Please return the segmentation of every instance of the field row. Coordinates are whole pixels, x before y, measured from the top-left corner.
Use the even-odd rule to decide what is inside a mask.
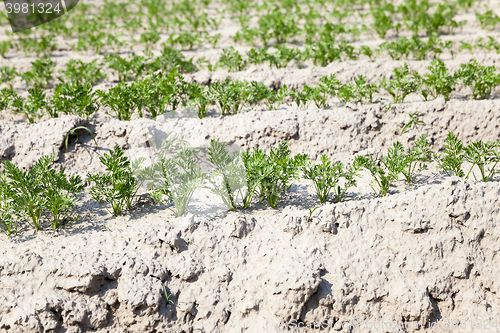
[[[375,33],[381,38],[385,38],[389,31],[393,31],[396,36],[407,31],[414,36],[450,33],[466,24],[466,20],[455,20],[456,15],[467,12],[476,2],[472,0],[446,1],[434,3],[427,0],[405,0],[397,6],[388,1],[356,1],[352,2],[332,1],[306,1],[290,0],[259,3],[255,1],[227,1],[211,6],[211,1],[184,0],[176,2],[166,1],[139,1],[132,0],[118,3],[107,1],[100,7],[80,3],[74,11],[52,22],[43,25],[36,30],[46,31],[53,35],[45,35],[49,42],[54,34],[69,39],[76,38],[78,42],[71,47],[76,50],[86,49],[90,44],[106,43],[119,49],[136,34],[140,35],[138,42],[148,45],[153,44],[160,40],[163,34],[167,34],[171,45],[177,44],[183,47],[191,47],[205,37],[207,44],[215,45],[222,35],[218,32],[227,10],[230,19],[240,23],[240,28],[233,37],[234,41],[254,45],[259,44],[265,47],[270,44],[281,44],[302,41],[309,45],[320,41],[332,42],[339,38],[351,37],[355,40],[364,32]],[[500,18],[490,10],[481,9],[474,14],[483,29],[494,29],[500,22]],[[26,39],[20,38],[19,43],[25,43]],[[354,23],[342,23],[353,19]],[[119,31],[128,33],[120,36]],[[47,40],[41,39],[45,44]]]
[[[0,91],[0,110],[9,109],[25,115],[31,124],[45,115],[55,118],[62,114],[75,114],[89,120],[101,106],[106,108],[107,112],[121,120],[130,120],[135,113],[140,117],[148,117],[155,118],[169,110],[174,111],[182,107],[191,107],[195,109],[199,118],[205,118],[211,105],[216,105],[221,115],[237,114],[246,106],[254,106],[262,102],[269,110],[276,109],[284,103],[295,103],[298,108],[307,108],[312,101],[318,108],[325,108],[333,97],[346,102],[353,101],[372,104],[377,101],[376,95],[384,91],[392,97],[391,103],[402,103],[409,94],[420,94],[425,101],[441,96],[448,100],[458,85],[471,89],[473,99],[483,99],[488,97],[494,88],[500,85],[500,75],[496,66],[481,66],[475,60],[461,65],[454,73],[450,73],[443,62],[435,58],[427,68],[429,73],[422,75],[412,69],[406,64],[395,69],[390,77],[384,77],[376,83],[369,82],[365,76],[360,75],[350,82],[344,83],[339,81],[335,74],[322,77],[319,84],[313,87],[306,85],[301,89],[292,89],[284,85],[278,90],[270,89],[260,82],[234,81],[229,79],[206,86],[186,82],[181,74],[175,68],[167,74],[154,74],[147,78],[129,83],[120,83],[106,92],[94,90],[90,81],[98,78],[96,71],[71,82],[61,83],[56,86],[54,94],[48,98],[43,88],[49,79],[41,75],[31,77],[34,87],[28,90],[27,99],[21,96],[11,88],[5,88]]]
[[[310,61],[315,65],[325,66],[336,60],[356,60],[363,56],[372,61],[382,55],[388,55],[394,60],[409,59],[422,60],[439,57],[442,53],[449,52],[454,56],[457,52],[494,51],[500,54],[500,44],[494,37],[480,38],[474,43],[460,42],[460,48],[451,41],[444,41],[434,33],[425,41],[417,37],[408,38],[404,37],[391,42],[387,41],[382,43],[376,48],[371,48],[366,45],[356,48],[346,41],[329,43],[323,42],[305,48],[303,52],[298,48],[285,45],[276,46],[274,52],[269,52],[269,48],[252,48],[245,54],[241,54],[232,47],[224,49],[218,61],[214,65],[202,57],[195,63],[190,59],[186,59],[180,51],[165,45],[160,55],[156,57],[150,52],[146,51],[144,55],[131,54],[127,58],[114,54],[104,54],[104,60],[98,64],[97,60],[87,63],[72,59],[66,65],[66,69],[60,71],[61,79],[69,80],[78,75],[82,75],[91,71],[98,72],[94,82],[106,78],[105,70],[111,70],[117,74],[119,81],[136,79],[160,69],[167,71],[177,66],[182,73],[192,73],[204,68],[213,71],[219,68],[225,68],[229,71],[240,71],[249,65],[269,64],[271,68],[286,68],[290,62],[295,61],[300,68],[304,62]],[[54,49],[54,45],[33,41],[22,45],[26,54],[34,51],[38,56],[44,53],[44,57],[33,62],[30,72],[36,72],[45,71],[47,76],[52,74],[55,63],[51,60],[47,59]],[[27,86],[32,85],[26,78],[29,74],[17,72],[16,68],[3,65],[0,69],[0,83],[10,83],[18,76],[24,80]],[[0,55],[4,56],[10,46],[9,42],[0,42]],[[45,64],[44,69],[40,68],[42,60]]]
[[[413,147],[405,149],[399,141],[388,149],[387,154],[379,158],[357,155],[350,166],[332,160],[322,154],[320,164],[310,160],[307,154],[291,155],[287,140],[271,148],[268,154],[258,148],[229,153],[225,145],[213,140],[208,148],[204,149],[190,147],[183,141],[167,134],[152,163],[147,167],[142,166],[146,159],[142,157],[131,162],[118,145],[99,159],[106,168],[104,173],[88,174],[84,182],[78,174],[68,178],[64,169],[57,171],[52,166],[53,156],[42,156],[29,171],[22,171],[10,161],[4,161],[5,171],[0,174],[0,230],[10,235],[16,234],[19,220],[26,222],[37,231],[47,222],[54,230],[80,218],[75,212],[78,202],[77,195],[83,191],[85,182],[89,187],[89,194],[96,200],[112,215],[117,216],[125,209],[132,209],[138,190],[145,186],[151,199],[169,209],[178,216],[185,215],[194,192],[204,187],[221,198],[228,210],[247,209],[257,200],[266,201],[275,209],[295,180],[303,179],[312,180],[319,203],[342,202],[349,194],[349,190],[356,185],[362,169],[368,170],[372,177],[372,186],[375,196],[386,196],[394,183],[402,176],[406,184],[414,183],[422,170],[428,169],[427,162],[437,162],[439,169],[447,174],[468,178],[471,174],[478,181],[488,182],[494,178],[500,158],[500,141],[490,142],[477,141],[466,146],[450,131],[444,146],[444,154],[438,154],[430,150],[429,140],[423,135],[415,141]],[[210,166],[210,172],[202,173],[202,164]],[[471,165],[464,170],[463,162],[467,162]]]

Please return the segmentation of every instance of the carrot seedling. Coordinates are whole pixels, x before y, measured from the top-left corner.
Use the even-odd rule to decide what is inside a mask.
[[[110,204],[111,210],[105,206],[105,209],[116,217],[125,207],[130,209],[137,192],[143,182],[135,175],[135,171],[139,169],[140,164],[144,161],[144,158],[135,160],[131,163],[122,150],[119,145],[115,145],[114,149],[100,158],[101,163],[105,165],[107,173],[99,173],[87,175],[87,182],[93,183],[90,190],[91,196],[101,204],[106,203]]]

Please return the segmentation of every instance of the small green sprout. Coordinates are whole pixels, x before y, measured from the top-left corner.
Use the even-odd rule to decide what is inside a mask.
[[[406,113],[409,115],[410,119],[410,120],[403,128],[401,132],[401,135],[409,128],[413,126],[414,127],[421,124],[425,125],[425,122],[417,119],[414,117],[422,115],[424,113],[417,111],[413,111],[415,112]]]
[[[68,143],[69,137],[79,130],[86,130],[92,137],[96,145],[96,148],[99,149],[96,139],[94,135],[90,129],[84,126],[79,126],[72,129],[67,133],[65,141],[66,152],[68,152]]]
[[[162,287],[165,297],[167,305],[170,304],[174,304],[174,302],[169,298],[174,294],[168,294],[167,290],[163,282],[162,283]]]

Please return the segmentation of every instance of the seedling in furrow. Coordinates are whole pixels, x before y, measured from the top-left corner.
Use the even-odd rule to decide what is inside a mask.
[[[263,166],[264,166],[266,157],[264,152],[256,147],[252,150],[246,150],[241,151],[241,154],[245,168],[246,174],[246,178],[247,190],[243,197],[243,208],[248,209],[252,202],[253,197],[257,192],[259,188],[260,182],[263,176]]]
[[[99,109],[100,103],[99,104],[97,93],[92,90],[92,86],[90,82],[86,82],[81,84],[76,81],[72,83],[63,83],[56,86],[54,93],[49,102],[48,110],[52,117],[57,117],[60,112],[68,114],[75,114],[89,121],[92,115]]]
[[[480,140],[480,141],[472,143],[468,146],[464,148],[464,158],[467,162],[471,163],[471,167],[467,173],[466,177],[467,179],[472,171],[476,182],[478,179],[472,170],[476,165],[480,172],[480,181],[486,182],[492,179],[495,173],[497,173],[496,167],[500,161],[500,150],[498,149],[500,146],[500,141],[490,142],[484,142]]]
[[[315,190],[321,203],[325,203],[330,199],[332,188],[334,191],[335,202],[341,202],[344,198],[349,188],[356,185],[356,181],[354,177],[359,177],[358,171],[362,168],[356,160],[353,165],[346,169],[343,163],[339,162],[333,163],[325,153],[321,158],[321,163],[317,164],[312,161],[308,161],[305,166],[302,167],[303,178],[312,180],[314,185]],[[345,179],[344,185],[342,187],[339,183],[341,178]]]
[[[305,164],[308,157],[306,154],[298,154],[292,157],[287,141],[283,141],[279,143],[278,147],[271,147],[270,154],[266,158],[259,173],[260,173],[260,182],[259,186],[261,195],[261,198],[265,197],[272,208],[276,208],[282,196],[292,185],[292,180],[294,179],[298,180],[300,168]]]
[[[97,64],[97,59],[96,59],[89,63],[84,63],[80,60],[71,59],[66,65],[66,69],[60,72],[65,76],[63,78],[59,78],[60,81],[64,81],[63,79],[67,81],[74,82],[81,84],[88,82],[93,86],[100,81],[106,78],[107,75],[101,72],[101,68]]]
[[[463,150],[463,146],[462,141],[457,138],[451,131],[447,137],[444,147],[444,154],[439,154],[433,153],[433,159],[438,162],[438,168],[443,170],[450,176],[454,175],[456,176],[463,177],[465,174],[462,169],[462,164],[464,159]]]
[[[206,186],[209,189],[215,194],[219,196],[230,211],[236,209],[236,204],[239,198],[243,198],[243,189],[246,185],[245,168],[240,154],[236,153],[230,154],[224,144],[223,144],[211,139],[211,143],[208,149],[209,158],[208,160],[212,165],[214,170],[205,177],[207,181]]]
[[[385,78],[385,76],[381,82],[381,86],[393,97],[393,103],[402,103],[407,96],[411,93],[417,92],[420,88],[421,84],[421,78],[417,71],[411,71],[406,63],[402,66],[394,69],[393,74],[393,78],[389,79]]]
[[[216,65],[216,69],[218,67],[222,67],[226,68],[230,71],[228,72],[235,71],[241,71],[246,65],[246,61],[244,61],[242,57],[239,53],[239,52],[234,49],[234,47],[230,47],[229,49],[224,49],[221,57]]]
[[[415,127],[418,125],[425,125],[424,121],[423,121],[416,119],[416,116],[418,116],[422,115],[422,113],[418,111],[413,111],[415,112],[408,113],[410,120],[403,128],[401,132],[401,135],[404,134],[404,133],[408,128]]]
[[[8,183],[6,173],[2,172],[0,174],[0,223],[2,227],[0,230],[8,235],[8,236],[17,234],[17,228],[18,216],[16,216],[15,208],[13,198],[13,193]]]
[[[461,65],[459,69],[455,72],[455,76],[460,83],[465,86],[471,88],[474,99],[485,99],[491,93],[492,89],[500,85],[500,74],[496,74],[497,69],[496,66],[485,66],[479,65],[477,61],[475,60]]]
[[[3,161],[6,168],[5,173],[6,177],[11,180],[7,183],[4,178],[0,185],[4,188],[0,191],[7,200],[2,213],[6,216],[10,213],[10,219],[14,218],[13,214],[20,217],[29,223],[36,231],[40,230],[43,216],[49,221],[54,230],[80,218],[80,216],[72,214],[76,207],[77,200],[74,196],[84,189],[81,178],[76,175],[72,176],[68,179],[64,172],[64,168],[58,172],[51,166],[55,156],[44,156],[37,160],[33,167],[28,171],[21,171],[16,165],[9,161]],[[11,226],[8,228],[15,228],[10,220]],[[11,210],[6,209],[11,205]]]
[[[52,74],[55,66],[55,64],[51,59],[46,56],[33,62],[30,71],[21,74],[22,79],[25,81],[27,86],[32,87],[39,86],[45,88],[48,86],[49,82],[52,78]]]
[[[392,147],[388,148],[388,154],[379,160],[375,159],[372,155],[368,157],[364,156],[356,156],[356,162],[369,171],[374,179],[374,182],[371,186],[377,196],[386,196],[391,185],[399,179],[399,174],[401,174],[406,166],[404,158],[405,153],[402,145],[400,142],[396,142]]]
[[[433,59],[431,63],[427,68],[430,72],[430,74],[425,74],[422,81],[423,85],[421,92],[422,95],[427,102],[428,97],[436,98],[439,96],[443,96],[446,102],[449,99],[450,95],[455,89],[455,78],[450,74],[445,66],[443,61],[439,59]]]
[[[407,150],[403,157],[403,161],[404,167],[401,173],[402,173],[406,180],[406,184],[410,184],[414,182],[422,170],[427,170],[427,165],[422,162],[430,162],[431,160],[432,152],[429,148],[430,145],[427,138],[422,134],[415,142],[415,146]]]
[[[149,192],[149,196],[155,201],[161,204],[178,216],[181,216],[187,213],[187,208],[195,191],[204,186],[205,182],[198,160],[198,155],[199,149],[188,147],[184,141],[172,138],[168,134],[163,141],[158,158],[152,165],[138,170],[137,175],[141,181],[146,181]],[[175,209],[171,209],[171,203],[175,204]]]
[[[12,81],[17,76],[19,76],[19,74],[16,69],[17,68],[6,66],[0,66],[0,83],[9,83],[10,86],[12,86],[11,80]]]
[[[105,209],[113,215],[118,216],[121,211],[126,208],[130,209],[137,192],[143,182],[136,175],[144,158],[134,160],[132,163],[128,159],[119,145],[115,145],[114,149],[100,158],[101,163],[105,165],[107,173],[88,174],[86,182],[93,183],[90,192],[93,198],[101,204],[106,203],[110,205],[111,209],[104,205]]]

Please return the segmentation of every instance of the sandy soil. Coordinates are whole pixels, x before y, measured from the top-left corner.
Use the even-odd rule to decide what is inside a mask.
[[[205,189],[196,193],[185,217],[175,217],[170,211],[140,195],[136,207],[114,218],[87,194],[81,194],[80,221],[54,232],[46,226],[38,234],[24,226],[15,237],[0,236],[0,332],[288,332],[303,325],[333,332],[472,332],[487,329],[497,332],[500,313],[499,252],[500,186],[497,178],[487,184],[446,176],[431,165],[411,187],[398,180],[385,198],[375,198],[370,187],[371,176],[366,172],[345,203],[321,205],[309,218],[308,208],[318,205],[311,182],[303,181],[294,185],[277,209],[270,209],[266,203],[257,203],[250,209],[227,213],[222,202]],[[10,160],[27,170],[39,156],[56,152],[56,167],[84,176],[89,172],[105,171],[98,158],[118,143],[130,158],[148,155],[155,137],[173,132],[194,146],[206,146],[212,138],[242,149],[257,147],[267,150],[281,140],[289,140],[292,153],[307,153],[313,159],[323,154],[347,163],[357,154],[382,154],[398,139],[408,148],[422,133],[430,139],[434,152],[439,150],[451,130],[465,143],[500,139],[500,101],[497,89],[488,100],[470,100],[470,92],[464,89],[454,92],[448,103],[441,99],[425,102],[415,95],[383,112],[387,96],[381,95],[379,104],[365,105],[332,101],[329,108],[319,110],[312,106],[305,110],[285,105],[273,112],[262,107],[248,108],[238,115],[222,117],[214,114],[202,120],[187,110],[156,119],[135,119],[129,122],[118,121],[101,110],[90,124],[75,115],[28,124],[22,116],[0,111],[0,160]],[[234,73],[200,71],[185,78],[204,84],[230,78],[261,81],[270,86],[314,84],[322,75],[336,73],[343,82],[361,74],[373,81],[403,64],[387,57],[371,62],[364,60],[332,63],[326,67],[271,69],[261,66]],[[473,58],[485,65],[498,65],[500,55],[493,53],[442,55],[450,70]],[[485,33],[473,22],[447,39],[468,41],[499,32]],[[62,51],[53,54],[59,68],[71,58],[90,60],[103,57]],[[70,137],[68,153],[64,141],[69,130],[84,124],[94,131],[99,148],[84,130]],[[424,124],[400,134],[412,111],[421,111]],[[26,71],[32,59],[14,55],[0,61]],[[220,50],[202,49],[185,53],[217,61]],[[423,72],[430,61],[408,61],[411,68]],[[359,42],[377,43],[377,39],[363,35]],[[99,88],[115,84],[111,76]],[[235,29],[230,20],[220,30]],[[453,319],[458,328],[448,328]],[[170,297],[167,302],[162,283]],[[464,16],[473,21],[473,12]],[[19,80],[15,87],[24,89]]]

